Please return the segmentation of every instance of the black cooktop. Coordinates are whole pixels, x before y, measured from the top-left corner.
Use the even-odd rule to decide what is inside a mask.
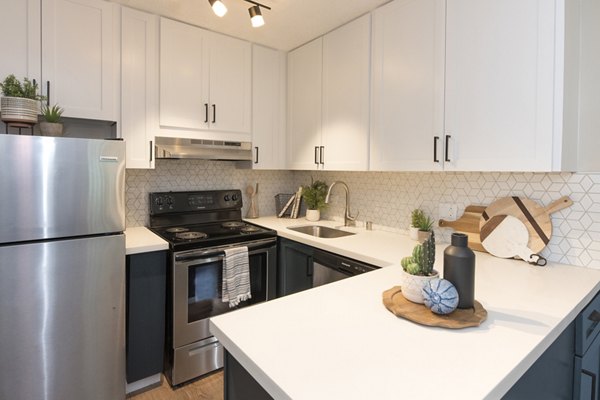
[[[241,220],[242,197],[240,190],[219,190],[215,191],[171,192],[150,193],[150,229],[169,243],[171,249],[177,251],[235,244],[256,240],[277,237],[276,232]]]

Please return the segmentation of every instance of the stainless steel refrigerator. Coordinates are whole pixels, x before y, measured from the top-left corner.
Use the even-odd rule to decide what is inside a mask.
[[[120,141],[9,135],[0,135],[0,399],[39,400],[116,400],[125,398],[125,255],[124,224],[125,144]]]

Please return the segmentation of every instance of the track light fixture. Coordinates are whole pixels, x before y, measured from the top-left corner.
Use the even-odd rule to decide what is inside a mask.
[[[256,2],[252,0],[242,0],[244,1],[253,4],[248,10],[250,15],[251,21],[252,26],[256,28],[264,25],[265,23],[263,16],[262,17],[261,7],[265,9],[271,10],[271,8],[260,3]],[[227,8],[224,3],[220,0],[208,0],[214,12],[217,16],[222,17],[227,13]]]
[[[213,11],[217,16],[222,17],[227,13],[227,8],[221,0],[209,0],[209,2],[213,10]]]

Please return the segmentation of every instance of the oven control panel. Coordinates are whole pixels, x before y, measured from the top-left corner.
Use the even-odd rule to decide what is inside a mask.
[[[153,215],[171,213],[197,211],[205,211],[235,209],[242,209],[242,195],[240,190],[220,190],[218,191],[168,192],[158,192],[150,193],[150,214]]]

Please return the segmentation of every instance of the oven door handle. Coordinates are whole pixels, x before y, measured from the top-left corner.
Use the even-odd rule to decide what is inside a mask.
[[[229,245],[200,250],[194,250],[175,255],[175,262],[188,264],[191,263],[202,264],[222,260],[224,257],[224,249],[236,247],[243,245],[247,246],[249,255],[255,254],[266,250],[271,247],[276,245],[276,238],[271,239],[259,240],[249,242]]]

